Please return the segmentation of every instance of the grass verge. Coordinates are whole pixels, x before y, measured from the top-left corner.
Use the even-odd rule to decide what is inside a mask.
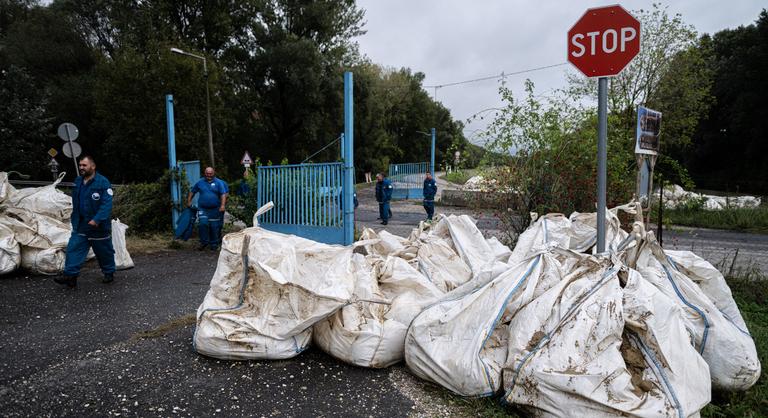
[[[439,176],[443,179],[447,181],[455,184],[462,185],[466,183],[474,174],[474,170],[462,170],[456,171]]]
[[[740,309],[743,317],[755,342],[761,363],[765,367],[768,362],[768,305],[768,277],[757,274],[746,274],[739,277],[734,277],[727,279],[734,298]],[[749,390],[745,392],[713,392],[712,397],[712,403],[702,410],[702,417],[768,417],[768,380],[764,370],[758,382]]]
[[[758,233],[768,233],[768,207],[761,206],[757,208],[735,208],[716,211],[710,211],[696,208],[666,209],[663,212],[663,221],[666,226],[667,224],[695,227],[735,230]],[[651,217],[652,222],[658,220],[658,209],[654,208]]]

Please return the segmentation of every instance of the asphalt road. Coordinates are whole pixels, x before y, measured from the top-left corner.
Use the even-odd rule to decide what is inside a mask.
[[[344,365],[313,348],[292,360],[268,362],[243,362],[221,361],[204,357],[193,352],[191,344],[194,327],[194,313],[206,292],[216,264],[216,253],[180,250],[133,256],[137,268],[117,274],[114,284],[102,285],[97,265],[92,262],[87,265],[76,291],[57,286],[49,277],[20,275],[0,277],[0,416],[288,416],[293,417],[316,416],[385,417],[455,415],[450,408],[418,401],[423,384],[407,373],[402,365],[384,370],[373,370]]]

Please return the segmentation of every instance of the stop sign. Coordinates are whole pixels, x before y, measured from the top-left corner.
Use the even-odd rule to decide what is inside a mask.
[[[568,60],[588,77],[603,77],[617,75],[638,54],[640,47],[640,22],[619,5],[589,9],[585,13],[568,32]]]

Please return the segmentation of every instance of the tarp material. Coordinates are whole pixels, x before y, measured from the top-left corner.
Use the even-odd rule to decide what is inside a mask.
[[[685,324],[695,347],[709,365],[713,387],[726,390],[745,390],[755,384],[761,374],[761,366],[754,342],[738,310],[722,275],[708,263],[689,252],[668,252],[663,250],[650,231],[640,242],[638,246],[634,246],[627,251],[627,264],[639,271],[646,280],[655,286],[677,304],[684,313]]]
[[[57,179],[52,184],[41,187],[19,189],[14,191],[11,195],[9,201],[5,203],[9,206],[28,210],[34,213],[47,216],[55,219],[59,221],[68,222],[70,218],[73,209],[72,204],[71,197],[55,188],[62,180],[66,173],[62,172]]]
[[[213,357],[229,359],[281,359],[295,356],[308,347],[311,340],[312,326],[352,301],[357,274],[365,274],[363,255],[353,253],[353,248],[319,243],[298,237],[271,232],[257,226],[224,237],[217,267],[208,292],[198,311],[194,342],[197,352]]]
[[[186,241],[190,238],[194,229],[194,225],[196,220],[197,214],[197,207],[188,207],[180,214],[174,234],[175,239],[180,239]]]
[[[18,268],[21,262],[21,250],[19,245],[15,238],[14,232],[8,227],[0,223],[0,275],[9,273]]]
[[[8,174],[5,172],[0,172],[0,204],[4,203],[16,190],[10,183],[8,178]]]
[[[431,228],[431,224],[423,223],[409,239],[403,239],[382,231],[378,234],[370,229],[365,229],[360,237],[371,244],[363,246],[373,252],[366,256],[366,274],[360,275],[355,291],[357,297],[364,300],[344,307],[338,312],[314,326],[314,341],[324,351],[350,364],[367,367],[386,367],[402,360],[405,335],[412,320],[424,307],[434,302],[446,292],[457,287],[470,279],[471,271],[452,247]],[[435,224],[461,222],[458,217],[446,218],[440,216]],[[368,301],[377,299],[388,301],[384,303]]]

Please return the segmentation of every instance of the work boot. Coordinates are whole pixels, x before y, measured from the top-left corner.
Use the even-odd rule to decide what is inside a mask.
[[[62,285],[66,285],[69,288],[76,288],[77,284],[77,276],[58,276],[54,278],[55,282]]]
[[[205,250],[205,249],[207,245],[205,244],[200,244],[196,249],[197,251],[201,251]]]
[[[112,283],[114,279],[114,277],[113,273],[105,273],[102,280],[102,283]]]

